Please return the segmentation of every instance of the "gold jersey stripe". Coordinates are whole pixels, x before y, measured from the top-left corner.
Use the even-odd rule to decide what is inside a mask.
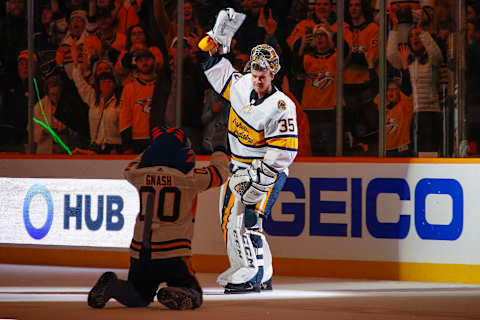
[[[230,90],[232,83],[232,76],[229,80],[228,84],[222,94],[223,97],[229,101],[230,101]]]
[[[271,146],[279,147],[289,149],[298,149],[298,138],[296,137],[284,137],[286,138],[278,137],[280,138],[276,138],[267,140],[267,144]]]

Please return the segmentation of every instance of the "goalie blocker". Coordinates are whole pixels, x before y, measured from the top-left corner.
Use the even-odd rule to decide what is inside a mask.
[[[235,192],[237,196],[241,199],[242,203],[246,205],[254,205],[262,201],[274,183],[278,172],[274,169],[270,167],[260,160],[254,160],[249,168],[236,171],[230,179],[229,184],[230,189]]]

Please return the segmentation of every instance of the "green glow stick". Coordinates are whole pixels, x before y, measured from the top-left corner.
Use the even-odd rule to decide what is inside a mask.
[[[36,122],[42,126],[51,134],[53,138],[56,143],[60,144],[69,155],[73,155],[69,148],[62,140],[53,130],[48,123],[48,120],[45,114],[42,103],[40,97],[37,82],[35,76],[33,79],[36,90],[36,93],[37,97],[41,110],[43,116],[46,123],[46,124],[39,120],[34,117],[33,116],[33,121]]]
[[[46,124],[49,126],[50,126],[47,118],[44,111],[43,105],[41,101],[38,87],[37,82],[35,76],[33,79],[36,91],[36,95],[37,95],[38,102],[40,106],[41,111]]]
[[[53,130],[51,127],[39,120],[34,117],[33,116],[33,121],[39,124],[47,130],[53,137],[55,142],[59,144],[66,150],[69,155],[72,155],[72,153],[67,145],[65,145],[63,141],[60,138]]]

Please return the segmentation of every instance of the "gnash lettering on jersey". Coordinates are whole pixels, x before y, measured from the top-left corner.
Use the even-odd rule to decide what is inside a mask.
[[[334,74],[330,72],[326,71],[328,72],[324,72],[313,74],[309,74],[309,77],[313,78],[312,85],[317,88],[320,89],[325,89],[331,86],[334,80]]]
[[[257,131],[251,127],[243,120],[237,115],[233,109],[231,109],[229,119],[229,133],[238,138],[239,142],[247,146],[256,147],[262,147],[266,145],[266,143],[263,131]]]
[[[172,178],[171,176],[155,175],[146,175],[145,178],[145,184],[148,186],[161,186],[172,185]]]
[[[151,98],[144,98],[146,99],[137,100],[135,103],[139,105],[144,113],[150,113],[152,100]]]

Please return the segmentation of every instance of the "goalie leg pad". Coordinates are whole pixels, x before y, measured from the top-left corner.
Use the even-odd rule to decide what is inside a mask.
[[[224,287],[228,284],[238,284],[250,281],[258,272],[258,267],[257,263],[256,252],[249,235],[245,233],[242,235],[238,229],[236,230],[227,230],[227,253],[231,266],[231,267],[224,272],[217,278],[217,282]]]
[[[226,242],[228,258],[231,266],[216,279],[220,285],[225,286],[229,283],[238,284],[246,282],[254,277],[257,273],[258,269],[256,261],[255,251],[249,236],[242,232],[245,207],[230,189],[227,182],[222,189],[224,196],[220,203],[220,209],[221,225],[224,236]]]

